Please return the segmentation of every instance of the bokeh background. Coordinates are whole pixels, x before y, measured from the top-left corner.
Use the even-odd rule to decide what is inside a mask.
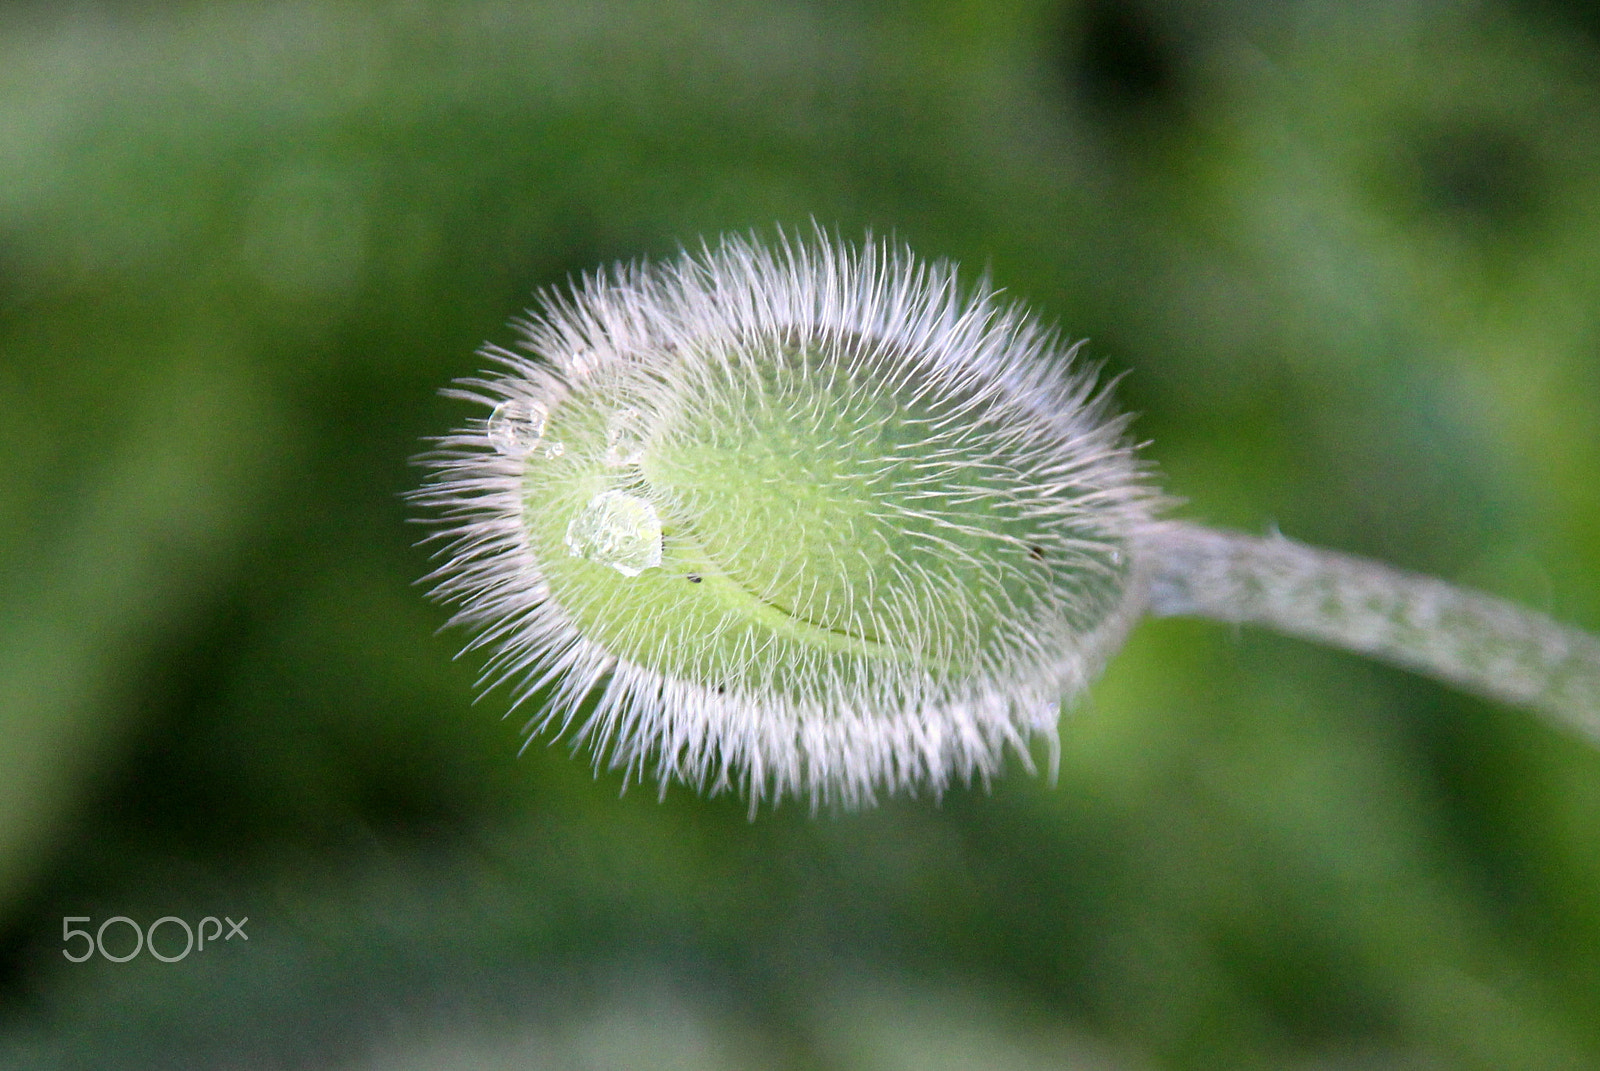
[[[1335,546],[1471,584],[1600,630],[1600,16],[1587,0],[1148,0],[732,0],[101,3],[12,2],[0,9],[0,1065],[19,1068],[670,1069],[1578,1069],[1600,1067],[1600,752],[1536,719],[1355,658],[1256,632],[1188,621],[1147,622],[1064,726],[1057,781],[1027,776],[838,816],[641,788],[541,740],[525,752],[503,688],[473,703],[480,662],[415,582],[429,567],[401,495],[421,478],[408,459],[470,412],[438,394],[541,288],[611,260],[666,256],[708,234],[821,224],[849,238],[871,230],[982,272],[1103,360],[1184,517]],[[248,917],[247,935],[180,960],[66,961],[66,918]]]

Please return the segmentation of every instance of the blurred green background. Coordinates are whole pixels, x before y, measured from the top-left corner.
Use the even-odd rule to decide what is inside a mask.
[[[1184,516],[1372,555],[1509,596],[1600,630],[1600,17],[1587,2],[910,1],[15,3],[0,15],[0,1061],[16,1068],[1373,1069],[1575,1069],[1600,1067],[1600,752],[1532,718],[1363,661],[1252,631],[1185,621],[1147,622],[1064,728],[1056,783],[1013,770],[997,783],[835,816],[787,803],[748,822],[742,801],[634,787],[541,740],[524,752],[504,688],[473,704],[479,659],[414,583],[429,567],[400,495],[421,479],[409,458],[472,411],[437,395],[541,288],[611,260],[668,256],[706,234],[822,224],[849,238],[871,230],[983,272],[1102,359]],[[63,958],[63,919],[247,917],[247,935],[173,962]]]

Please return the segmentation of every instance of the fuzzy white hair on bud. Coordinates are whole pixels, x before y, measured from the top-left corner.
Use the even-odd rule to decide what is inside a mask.
[[[1085,688],[1143,608],[1143,585],[1130,546],[1159,503],[1102,389],[1054,334],[983,286],[963,290],[951,264],[925,262],[885,242],[852,248],[821,237],[767,246],[735,237],[665,264],[620,266],[588,276],[522,322],[519,349],[486,348],[499,373],[467,381],[449,393],[484,407],[467,429],[438,441],[429,484],[414,497],[444,515],[442,563],[430,579],[491,655],[487,676],[540,705],[529,731],[558,726],[612,765],[713,791],[734,787],[756,800],[798,794],[820,803],[859,806],[886,790],[941,790],[953,780],[988,779],[1011,751],[1028,764],[1036,740],[1053,755],[1061,704]]]
[[[1261,625],[1380,657],[1503,701],[1532,706],[1593,738],[1600,738],[1600,639],[1497,599],[1332,552],[1157,518],[1163,505],[1104,390],[1057,335],[983,285],[964,289],[951,263],[923,261],[884,241],[849,247],[819,233],[809,241],[727,239],[667,263],[614,266],[544,296],[515,349],[485,348],[497,370],[446,392],[481,406],[481,414],[425,458],[431,478],[412,498],[437,512],[440,565],[428,579],[489,655],[484,681],[511,683],[514,703],[537,706],[527,732],[555,729],[632,778],[746,793],[752,804],[798,794],[814,805],[860,806],[894,790],[939,793],[954,781],[988,780],[1012,753],[1027,767],[1040,741],[1054,765],[1060,711],[1091,682],[1140,615],[1195,615]]]

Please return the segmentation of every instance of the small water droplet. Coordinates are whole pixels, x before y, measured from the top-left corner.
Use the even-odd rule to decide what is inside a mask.
[[[603,460],[607,466],[617,467],[637,464],[645,452],[641,426],[643,416],[638,409],[629,407],[618,410],[611,415],[607,428],[607,447]]]
[[[541,404],[528,398],[509,398],[496,405],[487,422],[487,437],[496,451],[509,457],[525,457],[537,446],[543,436],[548,410]]]
[[[660,519],[655,509],[648,501],[621,491],[611,490],[596,495],[570,522],[565,535],[565,543],[571,555],[610,566],[625,576],[636,577],[645,569],[660,566],[662,559],[662,537]]]

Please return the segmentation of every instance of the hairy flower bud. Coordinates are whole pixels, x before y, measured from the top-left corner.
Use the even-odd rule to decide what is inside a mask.
[[[598,761],[715,791],[734,786],[756,799],[795,794],[852,807],[897,788],[940,790],[954,778],[988,777],[1010,748],[1028,761],[1030,740],[1054,741],[1061,705],[1093,677],[1143,609],[1146,580],[1129,550],[1159,503],[1102,392],[1055,336],[987,290],[963,291],[950,264],[920,262],[903,250],[872,242],[857,251],[822,238],[767,247],[738,238],[661,265],[615,267],[554,295],[522,327],[521,351],[485,350],[502,371],[452,392],[484,406],[486,414],[439,444],[429,485],[415,496],[446,517],[436,591],[494,652],[489,675],[514,681],[517,702],[541,696],[530,730],[553,724],[593,747]]]

